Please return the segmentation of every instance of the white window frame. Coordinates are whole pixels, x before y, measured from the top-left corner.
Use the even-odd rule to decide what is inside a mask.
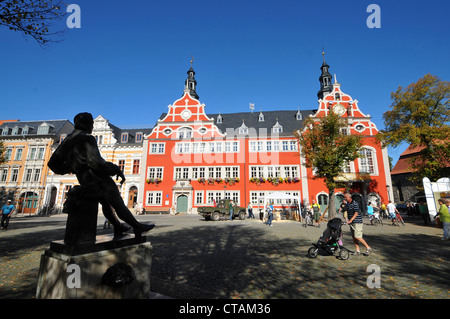
[[[195,191],[195,204],[198,205],[204,205],[205,198],[204,195],[204,191]]]
[[[158,154],[164,154],[165,152],[165,143],[157,142],[151,142],[153,143],[149,143],[149,146],[148,151],[149,155]]]
[[[372,147],[365,145],[360,149],[360,152],[364,150],[372,152],[371,153],[371,157],[372,163],[371,165],[367,163],[366,164],[367,158],[361,158],[363,157],[358,158],[358,162],[359,170],[360,173],[364,173],[375,176],[378,175],[378,170],[377,155],[376,150]],[[371,167],[373,171],[367,171],[363,170],[363,167]]]
[[[148,167],[147,170],[147,179],[163,178],[164,168],[165,167]]]
[[[147,191],[146,194],[146,205],[149,206],[162,206],[162,191]],[[159,204],[158,202],[159,200]]]

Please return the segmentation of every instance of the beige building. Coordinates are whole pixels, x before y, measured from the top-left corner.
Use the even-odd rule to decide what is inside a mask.
[[[123,199],[126,205],[131,209],[138,203],[138,197],[141,191],[139,186],[141,169],[143,145],[143,137],[151,131],[151,128],[120,128],[110,123],[102,116],[100,115],[94,119],[94,128],[92,134],[96,138],[99,148],[101,154],[104,159],[117,165],[122,169],[126,178],[125,183],[121,186],[118,180],[117,183]],[[49,207],[62,208],[66,194],[70,189],[78,184],[76,176],[71,174],[67,175],[56,175],[50,171],[47,177],[47,185],[46,189],[45,202]],[[55,149],[59,145],[54,145]]]
[[[20,121],[5,121],[0,126],[0,140],[3,142],[5,162],[0,165],[0,204],[4,204],[10,198],[16,207],[16,212],[20,214],[34,214],[41,208],[44,202],[45,184],[47,179],[48,171],[47,163],[51,153],[52,146],[59,143],[73,128],[73,124],[66,120],[50,120],[46,121],[28,121],[24,122]]]

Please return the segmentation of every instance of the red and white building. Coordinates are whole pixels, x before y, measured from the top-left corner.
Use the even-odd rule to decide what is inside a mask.
[[[196,92],[195,73],[191,65],[182,97],[170,104],[166,113],[162,114],[150,134],[144,136],[140,189],[143,206],[146,210],[196,213],[198,207],[210,205],[222,198],[231,198],[243,206],[252,201],[254,207],[262,207],[266,196],[275,194],[295,196],[302,204],[310,204],[314,198],[324,209],[328,203],[328,192],[322,180],[313,179],[313,171],[302,165],[303,157],[293,132],[303,128],[303,120],[309,117],[321,117],[333,111],[349,119],[348,134],[360,134],[364,136],[362,152],[365,156],[345,166],[343,177],[356,200],[363,204],[371,201],[386,202],[391,197],[387,190],[392,191],[387,150],[376,143],[375,137],[378,131],[370,116],[360,110],[358,101],[342,91],[339,83],[333,82],[324,59],[320,81],[321,86],[318,96],[318,108],[310,110],[286,110],[217,114],[207,113],[205,104],[201,103]],[[274,205],[289,206],[293,199],[277,199]],[[341,195],[346,190],[337,190],[337,195]],[[337,204],[343,198],[338,196]]]

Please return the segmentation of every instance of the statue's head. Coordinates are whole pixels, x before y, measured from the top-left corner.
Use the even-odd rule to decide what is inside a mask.
[[[91,113],[84,112],[76,115],[74,118],[75,129],[80,130],[89,134],[92,133],[94,120]]]

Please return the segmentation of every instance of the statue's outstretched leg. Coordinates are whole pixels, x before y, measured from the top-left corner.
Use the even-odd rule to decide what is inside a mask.
[[[140,237],[142,233],[149,231],[154,228],[155,224],[144,224],[139,222],[125,205],[121,197],[117,197],[119,198],[114,198],[109,201],[110,204],[114,209],[118,217],[133,228],[133,232],[135,233],[136,237]]]
[[[104,201],[100,201],[100,202],[102,206],[103,213],[106,219],[110,221],[114,228],[114,237],[120,237],[124,235],[122,234],[130,229],[131,228],[121,223],[112,209],[110,204],[108,202]]]
[[[137,221],[135,217],[124,203],[117,186],[111,178],[107,178],[109,179],[103,180],[103,184],[101,188],[102,192],[102,198],[101,202],[109,203],[112,207],[117,215],[117,217],[132,227],[136,237],[140,237],[142,233],[146,232],[154,228],[155,224],[144,224]]]

